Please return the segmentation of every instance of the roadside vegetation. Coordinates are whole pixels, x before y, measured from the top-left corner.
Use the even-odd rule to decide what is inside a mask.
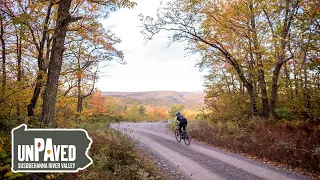
[[[93,95],[89,102],[85,102],[88,108],[85,112],[91,112],[90,115],[83,115],[80,120],[73,117],[77,117],[76,110],[66,108],[67,114],[63,114],[56,120],[60,120],[55,123],[59,128],[82,128],[87,130],[90,137],[93,141],[88,155],[93,159],[93,164],[86,169],[77,173],[11,173],[11,129],[19,124],[12,123],[6,127],[6,130],[1,131],[0,148],[1,170],[0,178],[3,179],[56,179],[166,179],[166,176],[160,169],[146,154],[136,147],[134,141],[127,136],[120,133],[120,132],[110,128],[110,124],[114,123],[118,123],[123,120],[119,117],[105,114],[98,111],[93,112],[89,110],[92,108],[99,108],[98,104],[95,103]],[[30,127],[34,127],[38,125],[30,121],[25,123]],[[106,109],[106,104],[104,104],[103,109]],[[69,113],[73,111],[73,115]]]
[[[189,124],[188,130],[192,138],[200,141],[232,152],[239,153],[254,159],[289,169],[309,175],[319,176],[320,174],[319,168],[320,160],[319,144],[320,131],[319,127],[307,122],[301,122],[297,121],[293,122],[283,122],[267,123],[260,119],[256,119],[249,122],[239,124],[232,122],[225,121],[223,122],[195,121]]]
[[[61,178],[64,179],[165,179],[165,175],[161,171],[159,167],[145,154],[140,150],[136,146],[134,142],[127,136],[122,134],[118,131],[114,130],[110,128],[110,122],[106,123],[104,119],[98,120],[91,120],[94,122],[89,122],[90,125],[86,126],[77,126],[80,128],[88,129],[87,130],[94,143],[91,146],[89,155],[92,157],[94,163],[84,171],[80,171],[79,173],[63,174]]]
[[[170,35],[168,39],[169,43],[183,43],[188,52],[200,54],[197,64],[200,70],[206,70],[205,83],[205,106],[195,122],[190,123],[190,132],[192,137],[208,143],[234,151],[246,153],[268,161],[278,162],[293,167],[298,167],[311,172],[320,174],[320,118],[320,18],[320,2],[309,0],[282,0],[260,1],[245,0],[241,1],[234,0],[228,1],[220,0],[216,1],[198,0],[187,1],[183,0],[172,0],[162,5],[158,10],[156,16],[141,15],[141,21],[145,27],[142,33],[147,41],[152,41],[153,37],[164,31]]]

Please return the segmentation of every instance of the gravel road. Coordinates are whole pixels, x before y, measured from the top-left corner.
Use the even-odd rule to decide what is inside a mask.
[[[207,146],[200,143],[191,142],[190,146],[186,146],[182,140],[180,143],[175,140],[174,133],[170,131],[166,128],[167,124],[166,122],[159,122],[155,123],[124,123],[112,125],[112,128],[119,130],[134,138],[137,142],[138,146],[148,153],[152,158],[156,162],[171,175],[170,178],[175,179],[197,179],[202,180],[243,179],[255,180],[264,179],[277,180],[300,179],[308,179],[308,177],[291,172],[287,170],[272,166],[263,163],[248,159],[240,155],[220,150],[213,147]]]

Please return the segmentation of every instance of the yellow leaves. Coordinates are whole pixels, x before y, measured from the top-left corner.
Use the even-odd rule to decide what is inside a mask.
[[[253,50],[254,53],[262,53],[266,51],[265,47],[261,46],[258,46],[260,47],[256,50]]]
[[[3,141],[7,141],[9,139],[6,137],[0,137],[0,141],[3,142]]]
[[[12,171],[11,170],[9,171],[5,174],[5,177],[9,177],[12,176]]]
[[[54,179],[55,178],[54,174],[48,174],[47,176],[46,174],[46,179]]]
[[[131,9],[132,8],[136,5],[137,5],[137,3],[129,0],[113,0],[114,3],[119,5],[117,6],[120,8],[127,8]]]
[[[29,7],[31,12],[37,12],[39,9],[39,4],[37,3],[32,3]],[[40,5],[40,7],[41,7],[41,6]]]

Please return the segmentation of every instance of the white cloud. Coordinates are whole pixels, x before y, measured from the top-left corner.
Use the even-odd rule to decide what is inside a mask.
[[[167,41],[168,32],[161,33],[155,36],[154,39],[146,44],[144,44],[143,36],[139,33],[142,30],[138,15],[141,13],[144,15],[154,15],[160,3],[159,0],[154,1],[148,0],[137,0],[138,5],[132,9],[121,9],[118,11],[110,14],[109,18],[102,22],[105,28],[113,31],[117,36],[121,38],[122,42],[118,45],[116,47],[124,52],[125,60],[128,64],[126,65],[121,65],[114,63],[110,63],[113,65],[101,71],[107,72],[108,76],[104,76],[99,79],[98,88],[104,91],[146,91],[163,90],[186,91],[197,91],[203,89],[203,81],[200,72],[194,66],[198,57],[195,55],[188,55],[183,50],[183,46],[176,43],[167,48]]]

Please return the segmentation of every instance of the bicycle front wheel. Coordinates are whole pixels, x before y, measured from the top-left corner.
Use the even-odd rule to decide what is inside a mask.
[[[175,132],[175,137],[178,142],[182,141],[181,140],[181,136],[180,133],[178,129],[176,129]]]
[[[185,133],[184,136],[184,140],[185,144],[189,146],[191,142],[190,139],[189,133],[187,131],[183,132]]]

